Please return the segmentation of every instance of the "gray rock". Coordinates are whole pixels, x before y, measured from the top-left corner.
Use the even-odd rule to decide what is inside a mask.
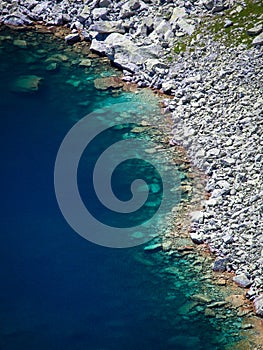
[[[252,43],[254,46],[259,45],[259,46],[263,45],[263,33],[262,33],[257,36],[255,38]]]
[[[238,275],[237,275],[233,277],[233,281],[238,285],[243,288],[245,288],[249,287],[252,283],[252,281],[246,276],[247,275],[243,273]]]
[[[260,25],[253,27],[247,30],[247,32],[249,35],[254,36],[259,35],[263,30],[263,26],[261,23]]]
[[[38,91],[40,84],[43,80],[43,78],[35,75],[24,75],[19,77],[18,77],[11,86],[11,91],[21,93],[30,93]]]
[[[219,258],[215,260],[213,267],[213,271],[219,272],[223,272],[226,271],[226,267],[229,260],[228,258]]]
[[[103,19],[103,20],[107,19],[107,17],[109,10],[106,8],[95,8],[92,12],[93,19],[96,20]]]
[[[79,41],[80,41],[80,37],[78,33],[74,33],[70,34],[65,37],[65,41],[69,44],[73,44]]]
[[[253,303],[255,311],[258,316],[263,317],[263,294],[262,294],[258,296],[254,299]]]
[[[102,22],[97,22],[90,26],[90,30],[97,32],[101,34],[105,34],[118,33],[123,34],[125,33],[125,29],[123,28],[122,21],[104,21]]]
[[[90,17],[91,13],[91,10],[89,6],[87,5],[86,4],[80,13],[78,17],[78,19],[81,23],[85,23]]]

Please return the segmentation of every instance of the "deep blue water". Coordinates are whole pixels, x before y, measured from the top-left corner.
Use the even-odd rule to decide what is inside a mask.
[[[65,50],[63,43],[55,42],[47,35],[38,35],[37,42],[27,33],[4,32],[3,35],[20,36],[26,38],[31,45],[25,50],[12,46],[12,40],[2,40],[0,62],[1,79],[0,92],[1,128],[1,216],[0,271],[0,350],[27,349],[89,349],[93,350],[144,349],[158,350],[173,349],[222,349],[218,339],[222,332],[204,317],[194,316],[190,318],[178,316],[178,309],[186,300],[191,288],[197,290],[199,282],[191,272],[187,271],[187,261],[181,260],[177,264],[161,254],[146,256],[141,246],[127,249],[110,249],[90,243],[79,236],[70,228],[60,212],[55,195],[53,181],[54,165],[57,151],[64,136],[76,121],[95,108],[119,102],[126,102],[137,97],[133,94],[123,91],[120,95],[110,91],[96,91],[91,80],[98,76],[112,74],[114,70],[97,59],[93,60],[94,68],[84,72],[82,68],[67,62],[56,72],[46,72],[44,60],[52,54]],[[34,94],[15,94],[9,88],[13,80],[20,74],[36,74],[45,78],[39,91]],[[162,273],[164,268],[176,265],[183,275],[176,278],[177,283]],[[81,82],[79,89],[66,82],[70,79]],[[76,56],[65,49],[68,55]]]

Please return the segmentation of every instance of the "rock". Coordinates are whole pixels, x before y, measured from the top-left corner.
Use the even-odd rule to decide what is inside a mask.
[[[99,7],[109,7],[111,5],[111,1],[109,0],[100,0],[99,3]]]
[[[193,243],[198,244],[203,244],[204,242],[204,240],[201,233],[199,232],[198,232],[192,231],[194,232],[190,232],[190,235],[189,233],[191,240],[192,238]]]
[[[256,314],[257,315],[261,317],[263,317],[263,294],[262,294],[258,296],[254,299],[253,303]]]
[[[202,294],[195,294],[191,296],[191,299],[200,303],[205,304],[211,303],[212,299],[206,295]]]
[[[40,77],[35,75],[23,75],[16,79],[15,82],[11,85],[11,89],[13,92],[26,93],[30,93],[38,91],[40,84],[43,80],[44,79]]]
[[[118,66],[129,71],[134,72],[139,70],[139,65],[141,65],[145,62],[147,58],[152,58],[153,56],[148,50],[137,46],[130,40],[125,36],[121,34],[117,33],[112,33],[102,42],[95,40],[92,41],[91,50],[102,53],[107,55],[110,60],[111,60]]]
[[[58,69],[58,63],[54,62],[53,62],[49,64],[46,68],[47,71],[54,71]]]
[[[206,308],[204,314],[206,317],[216,317],[216,312],[210,308]]]
[[[226,271],[226,267],[229,259],[227,258],[217,258],[214,263],[213,267],[213,271],[218,272],[222,272]]]
[[[104,21],[102,22],[96,22],[92,25],[90,26],[90,30],[101,34],[105,34],[118,33],[123,34],[125,33],[125,29],[123,28],[122,21]]]
[[[89,67],[93,64],[92,63],[90,59],[83,59],[79,62],[79,66],[84,67]]]
[[[103,78],[98,78],[94,80],[94,85],[97,90],[106,90],[110,88],[115,89],[117,89],[123,87],[124,84],[122,80],[118,77],[105,77]]]
[[[71,45],[79,41],[80,41],[80,37],[78,33],[74,33],[67,35],[65,38],[66,43],[71,44]]]
[[[224,24],[224,28],[228,28],[232,26],[233,26],[233,22],[231,20],[227,19],[226,19]]]
[[[171,24],[175,24],[177,20],[183,18],[187,16],[187,15],[186,11],[184,7],[175,7],[173,10],[173,12],[171,17],[169,21]]]
[[[204,217],[204,213],[201,211],[193,211],[195,212],[191,212],[190,217],[191,215],[191,220],[192,222],[203,223]]]
[[[158,244],[149,245],[145,247],[144,246],[144,251],[147,252],[151,253],[156,252],[162,250],[162,244],[160,244],[156,243]]]
[[[238,275],[237,275],[233,277],[233,281],[238,285],[243,288],[245,288],[249,287],[252,283],[250,279],[249,280],[247,276],[245,276],[247,275],[243,273]]]
[[[247,30],[247,32],[249,35],[254,36],[259,35],[263,30],[263,26],[261,23],[260,25],[253,27]]]
[[[228,302],[224,301],[218,301],[214,302],[210,304],[207,305],[207,308],[219,308],[224,306],[228,304]]]
[[[192,35],[195,29],[195,26],[187,21],[188,20],[182,19],[181,19],[177,21],[177,24],[180,29],[184,32],[189,35]]]
[[[95,8],[92,12],[93,19],[96,20],[102,19],[103,20],[107,19],[107,15],[109,11],[108,10],[107,8]]]
[[[168,80],[170,81],[166,81],[162,83],[162,91],[165,93],[170,93],[175,86],[175,84],[173,80]]]
[[[89,18],[91,14],[91,11],[89,6],[87,5],[85,5],[80,13],[78,17],[78,19],[80,22],[81,23],[85,23]]]
[[[244,305],[245,299],[243,295],[230,295],[225,298],[225,301],[229,303],[236,308],[238,308]]]
[[[13,41],[13,45],[23,49],[26,49],[27,47],[27,42],[24,40],[20,40],[18,39]]]
[[[255,38],[252,42],[252,43],[254,46],[259,45],[259,46],[263,45],[263,33],[262,33],[257,36]]]

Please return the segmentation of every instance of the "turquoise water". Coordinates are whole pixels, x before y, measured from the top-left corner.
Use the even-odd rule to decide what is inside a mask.
[[[0,63],[1,81],[0,87],[2,179],[1,199],[0,290],[0,349],[89,349],[93,350],[142,349],[162,350],[169,349],[222,349],[237,338],[240,320],[236,318],[210,320],[205,317],[201,307],[184,314],[181,309],[194,293],[200,292],[202,284],[195,269],[191,268],[190,263],[186,258],[170,257],[164,253],[144,254],[142,246],[126,249],[111,249],[92,244],[75,233],[64,219],[59,209],[54,192],[53,177],[55,158],[61,142],[68,131],[78,120],[95,109],[114,104],[139,100],[144,97],[125,91],[99,91],[94,88],[93,79],[118,73],[100,58],[92,58],[92,66],[87,68],[79,67],[79,56],[62,42],[46,34],[34,34],[27,32],[13,32],[2,30]],[[45,78],[37,93],[13,93],[13,84],[19,75],[33,74]],[[79,182],[85,202],[85,191],[88,191],[84,157],[83,172],[80,164]],[[127,129],[110,131],[109,139],[125,138],[133,129],[128,125]],[[68,57],[59,57],[56,71],[46,69],[50,63],[49,58],[57,52]],[[28,47],[23,49],[13,45],[13,38],[27,39]],[[149,96],[145,99],[150,103],[155,103]],[[119,196],[123,192],[123,187],[119,187]],[[116,184],[121,180],[117,175]],[[152,177],[152,172],[145,176]]]

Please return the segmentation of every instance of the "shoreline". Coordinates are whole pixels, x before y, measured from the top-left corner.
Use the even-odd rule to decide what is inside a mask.
[[[217,221],[217,215],[220,215],[220,208],[224,207],[224,211],[228,214],[229,198],[235,197],[236,193],[231,193],[233,183],[228,182],[229,174],[224,173],[220,173],[221,168],[219,168],[220,160],[226,158],[225,154],[220,157],[220,152],[217,151],[220,144],[217,139],[217,148],[212,145],[208,149],[204,149],[204,144],[197,141],[200,136],[199,129],[198,131],[191,127],[195,121],[194,126],[201,129],[204,128],[202,118],[195,118],[190,115],[196,114],[196,110],[202,109],[202,100],[200,104],[199,101],[206,98],[206,94],[203,92],[204,96],[200,96],[196,98],[184,99],[185,93],[181,97],[172,92],[174,99],[165,100],[166,108],[173,113],[173,117],[174,123],[179,123],[178,116],[182,117],[180,121],[181,123],[180,128],[174,131],[173,143],[177,145],[182,145],[188,152],[188,156],[196,167],[204,171],[210,178],[207,188],[211,194],[211,198],[203,202],[204,209],[197,210],[191,224],[195,230],[194,235],[192,235],[193,241],[199,240],[202,245],[210,246],[210,252],[218,257],[217,260],[222,259],[224,271],[220,271],[220,273],[231,273],[235,272],[236,275],[249,275],[248,281],[253,283],[244,289],[248,291],[247,296],[253,302],[256,296],[262,295],[263,291],[262,280],[262,275],[261,271],[263,267],[259,266],[258,271],[252,271],[253,275],[246,265],[247,261],[242,262],[233,270],[233,258],[227,261],[228,255],[232,253],[231,239],[238,239],[237,235],[228,235],[226,238],[226,230],[221,233],[220,228],[212,226],[210,230],[205,231],[206,227],[211,226],[211,221]],[[188,93],[187,88],[188,86],[196,92],[200,86],[204,84],[202,77],[194,76],[191,71],[190,77],[184,79],[191,79],[187,82],[184,82],[186,90],[185,92]],[[139,87],[144,85],[140,75],[139,81],[136,81],[141,72],[133,74],[124,70],[124,80],[137,83]],[[240,202],[238,210],[235,208],[234,213],[235,225],[239,217],[236,213],[244,217],[247,211],[242,211],[242,202]],[[262,191],[258,193],[255,191],[249,198],[254,198],[253,204],[258,201],[262,201]],[[259,224],[255,229],[259,231],[259,235],[253,238],[254,242],[257,237],[261,238],[262,234],[260,230],[260,217],[258,218]],[[224,164],[227,170],[236,165],[229,160],[229,163]],[[239,93],[245,95],[237,98],[236,102],[246,96],[247,90]],[[234,240],[236,250],[240,249],[240,242]],[[246,129],[246,122],[250,128],[248,121],[242,122],[242,130]],[[262,162],[262,158],[258,157],[259,158],[255,163],[259,162],[258,166],[259,170]],[[221,80],[228,76],[229,72],[222,72],[223,76]],[[233,142],[235,145],[235,140],[232,140],[232,144],[226,140],[229,144],[228,148],[231,149]],[[189,55],[187,58],[189,66],[191,59]],[[210,121],[205,119],[206,124],[210,122],[212,125],[211,116]],[[259,105],[258,108],[258,116],[261,113]],[[238,148],[242,145],[239,138]],[[210,234],[216,232],[217,237]],[[193,58],[191,64],[196,64]],[[213,136],[213,130],[208,130]],[[224,251],[219,251],[222,245]],[[167,68],[159,67],[162,71]],[[260,183],[254,187],[259,188]],[[192,107],[191,100],[195,103]],[[195,157],[197,152],[200,157]],[[182,116],[184,112],[188,116]],[[258,259],[255,251],[254,256]],[[254,58],[257,60],[261,56]],[[193,142],[189,144],[189,139]],[[210,154],[206,158],[206,153]],[[205,136],[207,141],[207,132]],[[154,68],[158,68],[159,64]],[[176,86],[176,78],[174,83]],[[241,183],[244,185],[246,181]],[[225,224],[225,220],[221,221]],[[258,132],[261,130],[258,127]],[[232,220],[230,215],[229,220]],[[241,120],[246,119],[242,117]],[[217,171],[219,175],[217,178]],[[234,227],[238,230],[240,228]],[[206,165],[207,159],[209,160]],[[156,64],[156,62],[150,62]],[[222,81],[219,83],[222,85]],[[260,196],[257,198],[254,196]],[[225,87],[227,92],[227,87]],[[260,249],[260,240],[259,247]],[[252,232],[253,235],[253,227]]]

